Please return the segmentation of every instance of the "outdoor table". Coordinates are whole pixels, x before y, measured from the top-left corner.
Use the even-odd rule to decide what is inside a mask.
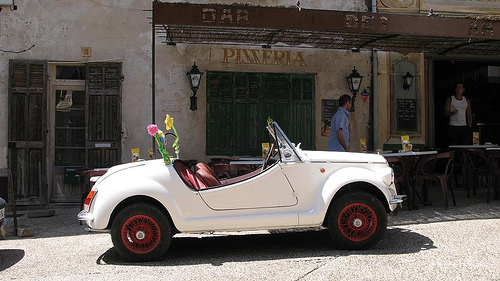
[[[404,161],[402,161],[405,166],[408,176],[409,182],[404,184],[408,184],[409,188],[407,189],[412,191],[411,194],[407,194],[409,202],[411,209],[419,209],[415,205],[415,195],[419,199],[421,203],[425,205],[429,205],[429,203],[425,202],[421,197],[416,191],[416,187],[413,181],[414,177],[415,169],[417,166],[418,160],[420,156],[431,155],[439,153],[434,150],[431,151],[410,151],[406,152],[386,153],[382,153],[381,155],[387,158],[392,157],[399,157]]]
[[[496,148],[500,147],[496,144],[484,144],[482,145],[478,144],[475,144],[471,145],[450,145],[449,148],[452,149],[478,149],[476,148],[484,149],[492,148]]]
[[[437,151],[433,151],[410,151],[406,152],[388,153],[382,153],[381,155],[385,157],[389,157],[406,156],[417,156],[428,155],[437,154]]]
[[[486,151],[500,150],[500,147],[489,147],[485,149],[487,150]]]

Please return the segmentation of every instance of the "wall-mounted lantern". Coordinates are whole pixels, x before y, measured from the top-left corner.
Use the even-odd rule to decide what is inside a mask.
[[[195,63],[194,63],[191,69],[187,74],[189,77],[190,86],[193,92],[193,96],[190,97],[191,104],[190,105],[190,109],[194,111],[195,110],[197,110],[197,100],[196,93],[199,87],[201,79],[201,77],[203,74],[198,68]]]
[[[406,75],[403,76],[403,86],[404,90],[408,90],[411,86],[412,85],[414,76],[407,72]]]
[[[363,76],[360,75],[354,65],[354,67],[351,73],[348,77],[346,77],[350,91],[353,93],[352,102],[351,112],[355,112],[355,105],[354,107],[357,92],[359,91]]]

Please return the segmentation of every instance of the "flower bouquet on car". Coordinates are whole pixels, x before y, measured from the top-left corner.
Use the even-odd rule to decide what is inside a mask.
[[[149,135],[154,137],[158,145],[158,149],[163,158],[165,164],[167,165],[171,164],[171,157],[166,148],[165,148],[167,144],[164,132],[158,128],[158,126],[154,124],[149,124],[147,128]],[[166,131],[173,130],[173,133],[168,133],[174,135],[175,139],[172,145],[177,155],[180,153],[179,138],[177,131],[173,124],[174,122],[174,118],[167,114],[164,122],[166,126]]]

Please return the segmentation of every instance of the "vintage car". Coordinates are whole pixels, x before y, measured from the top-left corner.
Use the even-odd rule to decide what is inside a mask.
[[[116,251],[127,260],[136,261],[154,260],[161,257],[168,249],[175,233],[198,233],[218,231],[269,230],[284,229],[327,229],[335,245],[345,249],[366,249],[380,240],[387,226],[387,213],[395,210],[406,196],[397,194],[394,182],[394,173],[383,156],[367,153],[308,151],[301,149],[290,141],[275,121],[267,126],[271,141],[271,148],[261,166],[246,174],[221,180],[207,164],[199,162],[192,168],[177,158],[168,166],[161,160],[140,161],[111,167],[104,175],[97,179],[84,203],[84,208],[78,215],[78,219],[86,222],[91,231],[109,231]]]

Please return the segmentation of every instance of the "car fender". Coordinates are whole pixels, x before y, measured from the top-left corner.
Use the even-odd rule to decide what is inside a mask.
[[[376,172],[362,167],[345,167],[347,168],[342,168],[336,171],[327,179],[323,187],[322,194],[322,198],[327,209],[334,197],[343,187],[351,183],[360,182],[364,182],[372,185],[382,192],[387,202],[381,202],[386,206],[390,200],[391,194],[387,184],[382,180],[384,178],[380,176],[380,169]],[[389,174],[392,171],[387,166]]]
[[[199,196],[198,192],[191,190],[177,177],[166,178],[167,186],[162,182],[146,177],[125,176],[121,175],[119,176],[113,176],[109,177],[97,186],[98,191],[94,197],[91,209],[94,219],[90,223],[90,227],[94,229],[104,229],[108,227],[112,214],[119,205],[130,198],[138,196],[146,196],[159,202],[168,212],[173,221],[174,225],[185,216],[183,212],[189,212],[189,209],[198,210],[208,209]],[[188,210],[184,207],[184,211],[182,206],[188,206]]]

